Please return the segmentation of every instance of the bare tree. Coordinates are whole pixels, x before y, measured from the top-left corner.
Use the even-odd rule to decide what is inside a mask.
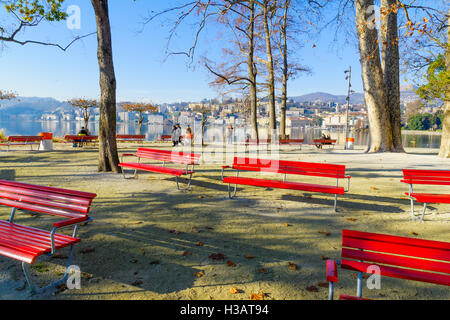
[[[129,112],[136,112],[138,113],[138,117],[139,135],[143,134],[142,133],[143,115],[144,112],[156,112],[159,110],[158,109],[154,104],[150,103],[124,103],[122,104],[121,105],[122,109]]]
[[[78,98],[74,99],[72,99],[68,101],[69,104],[76,108],[81,109],[83,118],[85,124],[85,128],[88,128],[89,118],[90,120],[91,114],[91,113],[89,109],[98,107],[98,102],[97,100]]]

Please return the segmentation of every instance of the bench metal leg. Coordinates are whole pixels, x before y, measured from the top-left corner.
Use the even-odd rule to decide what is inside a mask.
[[[32,295],[36,294],[40,294],[48,290],[66,282],[69,276],[69,274],[73,252],[73,244],[70,248],[70,250],[67,261],[65,274],[62,278],[44,287],[37,290],[33,284],[28,268],[27,263],[23,262],[22,263],[22,267],[31,296]]]
[[[178,176],[176,176],[176,179],[177,189],[180,191],[190,190],[190,186],[192,179],[192,174],[190,174],[190,176],[188,180],[187,187],[183,188],[180,188],[179,183]]]
[[[126,179],[135,179],[137,175],[137,169],[135,169],[133,176],[128,178],[126,177],[124,168],[122,168],[122,174],[125,180]]]
[[[356,293],[357,297],[362,298],[362,272],[360,272],[358,273],[357,284],[357,291]]]
[[[334,204],[334,211],[337,212],[337,195],[335,195]]]
[[[329,282],[329,289],[328,300],[333,300],[334,296],[334,284],[333,282]]]
[[[418,220],[421,222],[425,221],[424,220],[424,216],[426,211],[427,205],[427,203],[424,203],[423,208],[422,215],[420,219]]]
[[[228,184],[228,194],[230,199],[232,199],[236,197],[237,189],[237,183],[234,187],[234,191],[232,196],[231,193],[231,186],[232,185]]]

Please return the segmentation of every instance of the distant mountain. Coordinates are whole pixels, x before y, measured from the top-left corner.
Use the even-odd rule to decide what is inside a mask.
[[[72,107],[66,102],[62,102],[52,98],[28,97],[19,97],[12,100],[5,100],[0,102],[0,111],[6,112],[10,114],[28,114],[41,113],[52,112],[62,110],[70,110]]]
[[[346,104],[346,95],[335,95],[327,93],[321,92],[315,92],[317,93],[312,93],[300,96],[289,97],[294,101],[299,103],[310,102],[319,102],[323,103],[334,102],[341,104]],[[415,92],[410,90],[401,91],[401,98],[402,102],[411,101],[419,99]],[[356,93],[351,96],[350,102],[353,104],[364,104],[364,93]]]

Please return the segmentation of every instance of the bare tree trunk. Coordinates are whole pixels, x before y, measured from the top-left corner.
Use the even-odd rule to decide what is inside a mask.
[[[250,11],[250,18],[248,28],[248,34],[249,38],[248,43],[248,57],[247,61],[248,67],[248,74],[250,82],[250,103],[251,117],[252,135],[252,139],[259,140],[259,133],[257,119],[257,75],[255,70],[254,55],[255,47],[254,49],[255,35],[255,2],[251,0],[249,5]]]
[[[142,112],[139,112],[139,117],[138,121],[139,129],[139,135],[142,135],[142,125],[143,121]]]
[[[392,132],[393,151],[400,152],[404,152],[402,141],[401,124],[400,91],[400,74],[399,57],[398,34],[398,29],[397,12],[390,9],[397,6],[397,0],[382,0],[381,5],[388,13],[382,17],[380,35],[382,62],[382,67],[384,75],[384,81],[386,89],[387,106],[390,117],[390,120]]]
[[[83,117],[85,125],[85,129],[88,129],[88,123],[90,118],[90,114],[87,108],[85,108],[83,112]]]
[[[380,58],[380,52],[378,42],[378,32],[373,22],[368,19],[374,15],[368,9],[374,6],[373,0],[355,0],[356,14],[357,32],[359,41],[360,57],[362,72],[362,77],[364,88],[364,93],[370,126],[371,140],[370,152],[376,152],[393,151],[392,133],[389,113],[387,107],[387,101],[384,80]]]
[[[99,172],[105,172],[112,171],[120,174],[121,169],[118,165],[119,159],[117,151],[116,132],[116,80],[115,76],[112,52],[111,30],[110,25],[108,7],[108,0],[91,0],[96,15],[98,46],[98,61],[100,72],[100,87],[101,91],[100,108],[99,139],[99,163],[98,168]]]
[[[271,32],[269,22],[269,11],[270,7],[269,0],[263,0],[263,22],[264,26],[266,47],[267,59],[266,63],[268,72],[268,82],[269,104],[269,110],[270,114],[269,123],[269,139],[274,139],[276,134],[276,116],[275,93],[275,75],[273,58],[272,49],[271,36]]]
[[[286,122],[287,100],[287,92],[288,70],[288,64],[287,41],[287,32],[288,16],[288,12],[290,4],[290,0],[285,0],[284,14],[283,19],[283,24],[281,28],[282,40],[283,67],[282,85],[281,104],[280,129],[280,139],[286,139]]]
[[[442,135],[440,148],[439,157],[444,158],[450,158],[450,85],[448,83],[446,93],[446,99],[444,108],[443,123]],[[447,75],[450,71],[450,24],[447,24],[447,39],[446,62],[446,67]],[[448,23],[450,23],[450,12],[449,13]]]

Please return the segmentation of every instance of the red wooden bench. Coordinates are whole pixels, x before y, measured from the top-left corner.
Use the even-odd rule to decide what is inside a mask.
[[[172,136],[170,135],[161,135],[158,139],[157,141],[167,142],[171,142]]]
[[[271,143],[271,139],[246,139],[245,144],[246,145],[267,145]]]
[[[70,246],[70,252],[64,277],[41,290],[41,292],[66,281],[72,256],[73,245],[81,241],[77,236],[78,224],[91,220],[88,216],[91,204],[97,194],[84,192],[3,180],[0,180],[0,204],[5,206],[12,207],[12,211],[8,221],[0,221],[0,254],[22,262],[22,268],[31,292],[36,293],[27,269],[27,264],[33,264],[37,258],[43,255],[54,255],[56,250]],[[63,218],[65,220],[53,223],[53,229],[49,231],[21,225],[14,223],[16,209],[25,210],[30,212],[47,214]],[[57,230],[68,226],[74,226],[73,236],[56,233]]]
[[[145,135],[122,135],[118,134],[115,139],[119,142],[143,142],[145,139]]]
[[[189,189],[194,171],[194,166],[199,164],[200,155],[198,154],[182,152],[177,152],[164,150],[144,148],[138,148],[136,154],[122,154],[122,158],[121,163],[118,165],[125,168],[131,168],[135,170],[133,178],[134,176],[135,178],[138,170],[172,175],[176,177],[177,189],[180,190],[178,179],[180,176],[187,175],[189,176],[187,187],[183,190]],[[126,156],[134,156],[138,158],[138,162],[126,163],[122,160]],[[166,163],[173,163],[186,165],[185,169],[166,167]],[[141,159],[145,159],[154,160],[163,163],[157,165],[153,164],[141,163]],[[126,178],[124,170],[122,170],[125,179]],[[191,169],[188,167],[191,166]]]
[[[440,194],[428,193],[414,193],[413,188],[413,184],[425,185],[450,186],[450,170],[425,170],[403,169],[403,180],[400,181],[409,185],[409,192],[404,193],[409,196],[411,200],[411,212],[412,218],[416,218],[414,211],[414,198],[418,202],[423,204],[423,209],[421,218],[418,220],[423,221],[427,206],[428,203],[441,203],[450,204],[450,193],[445,194],[441,193]]]
[[[304,143],[304,139],[280,139],[279,142],[280,144],[295,145],[300,145]]]
[[[5,143],[0,144],[0,146],[7,146],[9,151],[11,145],[30,145],[32,151],[33,147],[33,145],[39,145],[43,138],[42,136],[9,136],[7,140],[5,140]]]
[[[222,178],[223,182],[228,184],[229,197],[233,198],[236,194],[238,184],[255,186],[276,188],[298,190],[303,191],[316,192],[335,195],[334,204],[334,209],[336,212],[337,199],[337,195],[341,195],[349,191],[350,181],[350,176],[345,175],[345,165],[313,163],[279,160],[268,160],[247,158],[235,157],[232,166],[222,166]],[[304,183],[286,181],[287,174],[302,175],[336,179],[336,184],[332,185]],[[283,180],[271,180],[242,177],[238,176],[240,171],[268,172],[273,173],[279,173],[284,175]],[[224,178],[224,170],[228,168],[236,169],[236,177],[228,177]],[[347,191],[343,187],[339,186],[339,179],[348,178]],[[231,184],[235,184],[233,196],[231,194]]]
[[[450,286],[450,243],[446,242],[434,241],[372,233],[349,230],[342,230],[342,248],[340,261],[326,260],[326,276],[329,283],[329,300],[333,299],[335,285],[338,281],[337,268],[339,264],[341,268],[358,272],[356,297],[341,294],[340,299],[355,299],[362,300],[362,273],[372,274],[372,270],[377,267],[380,272],[380,276],[386,276],[396,278]]]
[[[81,145],[85,143],[94,143],[98,141],[98,136],[94,136],[90,135],[91,136],[75,135],[66,135],[64,138],[64,142],[69,143],[74,143],[81,144]]]
[[[324,139],[314,139],[313,142],[314,142],[313,145],[315,145],[318,149],[322,149],[324,145],[329,145],[333,147],[337,141],[338,140]]]

